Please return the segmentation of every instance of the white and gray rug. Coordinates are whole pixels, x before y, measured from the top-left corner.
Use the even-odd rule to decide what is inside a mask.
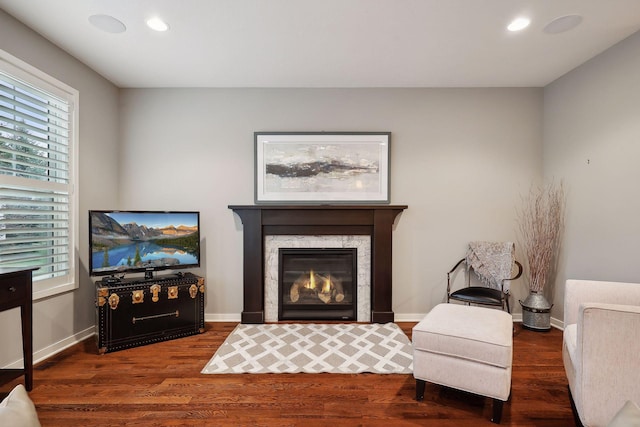
[[[236,327],[202,370],[203,374],[255,373],[336,373],[349,374],[366,372],[384,374],[412,374],[412,346],[408,338],[396,324],[353,324],[241,324]]]

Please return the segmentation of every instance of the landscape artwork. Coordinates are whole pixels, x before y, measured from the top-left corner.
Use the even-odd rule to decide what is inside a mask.
[[[262,134],[256,133],[256,202],[325,202],[329,203],[340,202],[388,203],[389,169],[389,153],[390,133],[350,133],[340,134],[320,133],[298,134]]]
[[[186,266],[197,266],[199,262],[199,221],[197,213],[159,212],[111,212],[91,211],[90,216],[91,238],[91,274],[104,274],[131,271],[150,268],[178,268]]]

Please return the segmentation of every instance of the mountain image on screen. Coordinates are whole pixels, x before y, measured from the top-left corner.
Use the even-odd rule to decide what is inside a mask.
[[[198,213],[132,212],[113,212],[91,211],[90,216],[91,240],[91,274],[105,274],[156,269],[195,267],[199,265],[199,244]]]

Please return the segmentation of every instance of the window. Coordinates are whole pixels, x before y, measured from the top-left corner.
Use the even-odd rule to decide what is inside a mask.
[[[77,202],[74,194],[75,164],[77,159],[76,128],[77,114],[74,108],[77,104],[78,92],[0,50],[0,268],[17,267],[38,267],[33,273],[34,285],[34,299],[40,298],[77,288],[76,271]]]

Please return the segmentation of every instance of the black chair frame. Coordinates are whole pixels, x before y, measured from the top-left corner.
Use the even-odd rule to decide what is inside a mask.
[[[518,261],[514,261],[518,270],[515,276],[510,278],[501,279],[501,290],[483,286],[471,286],[470,279],[470,274],[467,274],[467,286],[461,289],[451,292],[451,276],[462,264],[466,264],[466,258],[463,258],[455,264],[455,265],[447,274],[447,302],[454,300],[464,302],[468,304],[475,304],[495,306],[501,306],[504,311],[506,305],[507,312],[510,313],[509,298],[509,292],[504,290],[504,282],[507,280],[513,280],[517,279],[522,275],[523,267]]]

